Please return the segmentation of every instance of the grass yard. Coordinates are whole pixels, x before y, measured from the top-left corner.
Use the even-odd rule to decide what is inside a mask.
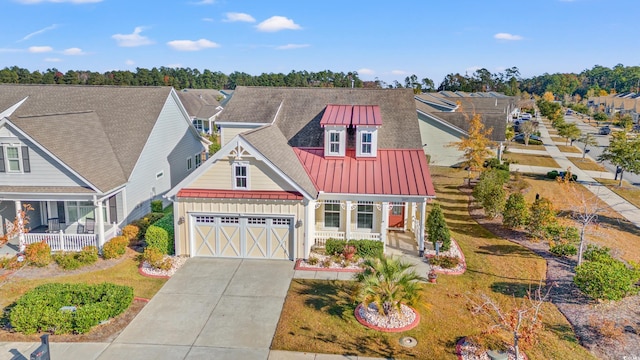
[[[632,185],[624,179],[622,186],[618,186],[620,180],[606,179],[596,178],[595,180],[604,185],[615,193],[622,197],[640,209],[640,189]]]
[[[535,155],[519,153],[505,153],[503,158],[515,163],[523,165],[542,166],[552,168],[558,168],[560,167],[556,161],[551,157],[549,156]]]
[[[545,149],[544,145],[534,145],[528,144],[530,145],[526,146],[522,143],[516,142],[509,142],[507,146],[508,150],[510,148],[524,149],[531,150],[545,150]]]
[[[470,218],[468,210],[468,197],[457,189],[463,182],[467,172],[438,167],[430,167],[439,202],[442,207],[453,237],[457,240],[465,255],[468,269],[464,275],[454,276],[440,275],[437,285],[425,284],[424,307],[420,308],[421,321],[418,327],[404,333],[384,333],[371,330],[359,324],[353,316],[354,305],[350,303],[347,293],[349,282],[306,280],[294,280],[291,285],[272,345],[272,349],[379,357],[425,359],[455,359],[455,343],[460,337],[479,334],[492,324],[487,318],[473,316],[468,309],[468,297],[474,297],[481,293],[488,294],[504,307],[513,306],[514,301],[520,301],[530,285],[534,287],[546,276],[546,262],[526,248],[495,236]],[[536,345],[525,351],[530,359],[594,359],[592,355],[579,345],[570,325],[553,304],[547,303],[544,307],[544,321],[545,326]],[[398,342],[402,336],[414,336],[418,341],[418,346],[409,349],[401,347]]]
[[[0,308],[4,308],[12,303],[25,293],[30,290],[39,285],[47,283],[60,282],[95,284],[105,282],[109,282],[121,285],[127,285],[134,288],[134,296],[148,299],[153,297],[166,281],[166,279],[151,278],[142,276],[138,273],[138,268],[139,262],[135,260],[135,252],[129,249],[126,255],[126,259],[112,267],[102,270],[80,273],[81,274],[42,278],[38,279],[26,279],[15,277],[8,279],[6,283],[0,285]]]
[[[558,148],[561,152],[566,153],[582,153],[582,150],[579,149],[574,146],[558,145],[557,146]]]
[[[559,143],[564,143],[568,144],[569,143],[566,138],[565,138],[558,136],[551,136],[551,140],[554,142]]]
[[[588,242],[613,249],[612,253],[628,261],[638,261],[640,257],[640,249],[637,245],[640,241],[640,231],[620,215],[597,200],[597,202],[605,209],[599,214],[597,223],[586,228],[586,238]],[[594,204],[596,200],[591,192],[577,183],[573,193],[564,186],[553,180],[547,179],[542,175],[523,175],[522,177],[532,186],[525,196],[529,203],[533,202],[536,194],[552,200],[557,210],[561,210],[561,215],[566,221],[574,226],[579,227],[578,223],[573,223],[569,216],[571,211],[581,206],[581,198],[587,199],[586,204]],[[640,189],[633,194],[637,201],[640,200]],[[612,180],[602,180],[607,182]]]
[[[602,165],[597,163],[590,159],[585,157],[584,159],[580,158],[568,157],[568,158],[572,163],[576,165],[576,167],[582,170],[593,171],[607,171]]]

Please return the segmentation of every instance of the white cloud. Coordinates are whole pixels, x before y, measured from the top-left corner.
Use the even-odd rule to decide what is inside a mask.
[[[366,68],[362,68],[358,70],[357,69],[358,74],[365,75],[371,75],[375,74],[375,71],[371,69]]]
[[[216,43],[206,39],[200,39],[195,41],[191,40],[178,40],[170,41],[166,44],[175,50],[180,51],[197,51],[209,48],[216,48],[221,46]]]
[[[135,64],[135,62],[133,60],[127,59],[125,62],[126,65],[131,66]]]
[[[19,42],[27,40],[32,37],[43,33],[50,30],[57,28],[57,25],[55,24],[52,25],[31,33],[25,36],[21,39],[16,42]]]
[[[229,22],[248,22],[252,23],[256,21],[251,15],[244,13],[230,12],[225,14],[226,18],[222,21]]]
[[[139,34],[145,29],[142,27],[136,27],[132,34],[115,34],[111,37],[116,40],[118,46],[123,47],[134,47],[153,44],[153,42],[147,37]]]
[[[46,2],[55,3],[67,3],[78,4],[93,3],[97,3],[102,1],[104,0],[17,0],[17,2],[24,4],[37,4]]]
[[[44,61],[47,62],[60,62],[63,60],[59,58],[45,58]]]
[[[522,36],[518,35],[511,34],[507,33],[498,33],[494,35],[494,38],[500,40],[504,40],[513,41],[522,40],[523,38]]]
[[[392,69],[391,74],[396,75],[403,75],[407,74],[407,72],[402,70],[393,70]]]
[[[301,48],[305,48],[311,46],[308,44],[287,44],[285,45],[277,46],[276,49],[281,50],[297,49]]]
[[[77,55],[86,55],[86,53],[81,50],[83,49],[77,48],[68,48],[63,51],[63,54],[66,55],[74,56]]]
[[[202,18],[202,21],[209,22],[214,22],[214,19],[210,18]]]
[[[275,32],[283,30],[297,30],[301,29],[301,26],[297,24],[292,20],[285,17],[279,16],[272,16],[272,17],[262,22],[256,26],[259,31],[266,32]]]
[[[49,52],[53,51],[53,48],[49,46],[31,46],[33,47],[29,47],[28,50],[31,53],[42,53]]]

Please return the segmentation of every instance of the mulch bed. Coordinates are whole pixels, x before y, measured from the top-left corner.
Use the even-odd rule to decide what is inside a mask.
[[[503,226],[500,218],[490,219],[485,217],[483,209],[474,202],[471,193],[471,189],[462,185],[459,190],[469,196],[469,212],[471,217],[484,227],[495,235],[523,246],[529,249],[546,260],[547,264],[546,285],[553,286],[550,295],[550,299],[567,319],[572,326],[577,338],[583,346],[600,359],[618,359],[640,357],[640,295],[631,296],[619,301],[596,302],[584,295],[573,283],[574,269],[578,260],[555,256],[548,251],[548,244],[541,241],[532,241],[525,232],[509,229]],[[602,334],[597,327],[608,321],[614,322],[619,331],[619,339]]]

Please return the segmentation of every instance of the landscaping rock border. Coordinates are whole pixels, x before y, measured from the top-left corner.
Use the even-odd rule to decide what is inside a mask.
[[[453,246],[448,252],[440,252],[441,255],[445,255],[459,258],[459,265],[452,269],[448,269],[442,268],[438,266],[429,265],[435,273],[450,275],[460,275],[465,273],[466,269],[466,262],[464,254],[458,244],[454,239],[450,239]],[[425,250],[425,257],[427,261],[431,258],[435,257],[435,251],[431,250]]]
[[[355,309],[354,314],[359,323],[374,330],[385,332],[402,332],[410,330],[416,327],[420,321],[420,313],[413,308],[405,304],[401,304],[402,312],[408,319],[404,321],[398,317],[391,320],[393,327],[381,326],[383,321],[388,321],[388,319],[380,319],[384,316],[379,315],[375,304],[370,304],[368,309],[361,303]]]

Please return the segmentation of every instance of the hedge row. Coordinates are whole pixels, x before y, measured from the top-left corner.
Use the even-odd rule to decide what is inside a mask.
[[[109,283],[104,283],[96,285],[60,283],[49,283],[37,287],[28,292],[19,299],[11,310],[9,317],[11,325],[16,331],[26,334],[32,334],[38,332],[49,332],[54,334],[77,333],[85,333],[100,322],[116,316],[125,311],[131,304],[133,300],[133,288]],[[66,306],[75,306],[76,311],[62,309]]]
[[[174,254],[174,232],[173,215],[172,213],[168,213],[148,228],[145,237],[146,246],[152,248],[159,250],[163,254],[167,254],[171,255]]]
[[[363,239],[361,240],[352,240],[348,241],[348,244],[356,247],[356,255],[362,257],[379,257],[383,255],[384,245],[381,241]],[[347,240],[330,238],[326,240],[325,249],[328,255],[339,255],[344,252],[344,248],[347,244]]]

